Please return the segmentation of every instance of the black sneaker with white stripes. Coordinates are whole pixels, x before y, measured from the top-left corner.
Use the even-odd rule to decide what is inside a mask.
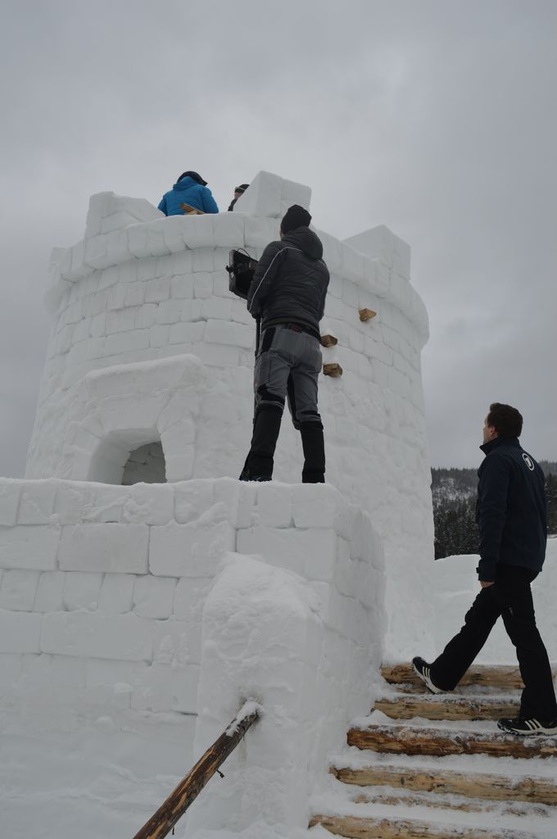
[[[519,717],[515,718],[507,718],[499,719],[497,723],[499,729],[505,732],[522,736],[543,735],[557,735],[557,719],[549,721],[540,721],[534,718],[526,718]]]
[[[413,668],[416,673],[422,680],[430,691],[435,694],[444,693],[445,691],[434,684],[431,678],[430,671],[431,665],[426,662],[420,657],[415,657],[412,661]]]

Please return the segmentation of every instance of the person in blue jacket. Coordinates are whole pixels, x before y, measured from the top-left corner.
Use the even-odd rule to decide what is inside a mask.
[[[499,719],[498,727],[505,732],[520,735],[557,735],[557,704],[548,654],[537,627],[530,584],[536,578],[544,563],[547,539],[545,481],[543,471],[531,455],[522,449],[518,439],[522,430],[523,419],[517,408],[499,403],[492,403],[484,424],[482,452],[486,455],[478,472],[479,481],[476,514],[479,531],[479,562],[477,570],[480,583],[480,592],[465,617],[465,624],[431,664],[420,657],[413,658],[413,668],[431,692],[436,693],[453,690],[484,645],[498,618],[502,617],[507,634],[515,647],[524,686],[518,717]]]
[[[158,207],[166,216],[186,214],[187,210],[183,205],[192,207],[204,213],[219,213],[218,207],[205,180],[196,171],[185,171],[178,179],[171,190],[164,194]]]

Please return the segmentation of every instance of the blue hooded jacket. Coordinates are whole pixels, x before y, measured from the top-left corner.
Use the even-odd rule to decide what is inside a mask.
[[[219,213],[218,207],[209,188],[200,184],[190,177],[186,176],[176,183],[170,191],[165,193],[158,207],[166,216],[177,215],[183,215],[184,211],[180,206],[185,203],[205,213]]]

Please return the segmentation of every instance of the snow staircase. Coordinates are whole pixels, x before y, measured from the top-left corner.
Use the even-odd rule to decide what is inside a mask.
[[[329,792],[311,803],[314,814],[309,826],[320,824],[333,834],[350,839],[458,839],[554,839],[557,835],[557,738],[545,737],[520,738],[498,731],[495,720],[501,716],[516,716],[522,684],[518,670],[510,667],[479,667],[468,673],[454,693],[437,695],[427,692],[409,664],[382,668],[382,674],[387,684],[369,716],[354,721],[346,739],[350,748],[333,762]]]

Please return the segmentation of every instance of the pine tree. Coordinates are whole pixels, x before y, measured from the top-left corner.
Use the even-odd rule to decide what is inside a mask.
[[[475,518],[475,490],[477,482],[477,473],[475,469],[432,469],[432,488],[435,538],[435,558],[439,559],[447,556],[474,553],[478,552],[478,533]],[[544,461],[542,463],[546,477],[546,489],[548,509],[548,535],[557,537],[557,463]]]
[[[557,536],[557,475],[554,473],[548,473],[546,477],[547,514],[547,519],[548,535],[553,536]]]

